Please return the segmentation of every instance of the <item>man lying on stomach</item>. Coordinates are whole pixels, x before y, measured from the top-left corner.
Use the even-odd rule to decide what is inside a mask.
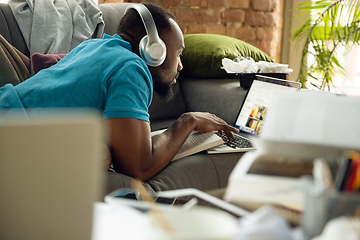
[[[78,107],[96,108],[103,112],[104,122],[108,130],[108,144],[111,154],[112,162],[116,171],[142,180],[147,180],[155,175],[167,166],[188,136],[193,130],[202,132],[217,131],[224,132],[228,137],[232,137],[231,131],[238,132],[238,130],[230,126],[226,122],[212,114],[198,112],[186,113],[180,116],[175,123],[162,134],[151,137],[150,123],[148,109],[152,100],[153,88],[164,100],[172,97],[172,87],[183,67],[180,58],[185,47],[183,35],[172,14],[155,4],[144,4],[152,14],[160,37],[164,42],[166,46],[165,60],[158,66],[150,66],[140,57],[139,48],[140,41],[146,34],[146,30],[138,12],[132,8],[127,11],[121,21],[117,32],[114,36],[104,35],[103,39],[94,39],[86,41],[75,48],[54,66],[43,70],[27,80],[15,86],[8,84],[0,89],[0,108],[4,109],[23,108],[61,108]]]

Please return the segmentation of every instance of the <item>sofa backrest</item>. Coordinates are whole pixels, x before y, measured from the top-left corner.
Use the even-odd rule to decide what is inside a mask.
[[[103,19],[105,23],[105,26],[104,33],[111,35],[115,34],[117,31],[119,23],[124,14],[126,9],[132,3],[120,3],[122,4],[116,3],[107,3],[105,4],[99,4],[98,6],[101,11],[103,14]]]
[[[0,3],[0,34],[12,45],[24,54],[29,57],[29,51],[22,34],[9,5],[4,3]]]

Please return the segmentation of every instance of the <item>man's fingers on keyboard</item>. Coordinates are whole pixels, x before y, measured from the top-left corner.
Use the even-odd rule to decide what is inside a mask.
[[[225,131],[225,135],[226,135],[228,139],[234,139],[235,138],[231,131]]]
[[[234,127],[232,127],[231,131],[234,132],[239,133],[240,131],[240,130]]]

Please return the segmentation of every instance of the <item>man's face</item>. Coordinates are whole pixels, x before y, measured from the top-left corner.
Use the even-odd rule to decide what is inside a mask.
[[[167,48],[167,54],[164,63],[158,67],[148,67],[152,75],[154,84],[154,88],[158,95],[165,100],[170,100],[173,96],[172,85],[176,83],[176,80],[179,75],[179,73],[183,68],[180,57],[185,47],[183,34],[180,28],[174,20],[170,19],[171,24],[172,28],[171,32],[167,35],[166,39],[163,39]]]

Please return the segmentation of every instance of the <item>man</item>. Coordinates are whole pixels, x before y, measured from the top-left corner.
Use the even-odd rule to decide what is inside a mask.
[[[146,35],[145,29],[139,15],[136,10],[130,9],[121,20],[117,34],[113,36],[105,35],[103,39],[89,40],[81,44],[64,57],[61,61],[52,67],[41,71],[35,76],[16,86],[7,85],[0,89],[0,108],[76,107],[89,107],[101,110],[104,116],[104,123],[108,130],[108,143],[114,168],[117,171],[142,180],[148,180],[166,167],[188,136],[193,130],[204,132],[217,130],[225,133],[228,137],[232,137],[231,131],[238,131],[214,115],[207,113],[185,113],[170,127],[162,134],[151,137],[150,123],[148,111],[152,98],[153,88],[164,98],[171,96],[171,88],[183,67],[180,58],[185,46],[182,32],[172,15],[159,6],[151,4],[145,4],[153,16],[160,38],[164,41],[167,51],[165,61],[158,67],[147,66],[145,62],[139,57],[139,43],[141,38]]]

